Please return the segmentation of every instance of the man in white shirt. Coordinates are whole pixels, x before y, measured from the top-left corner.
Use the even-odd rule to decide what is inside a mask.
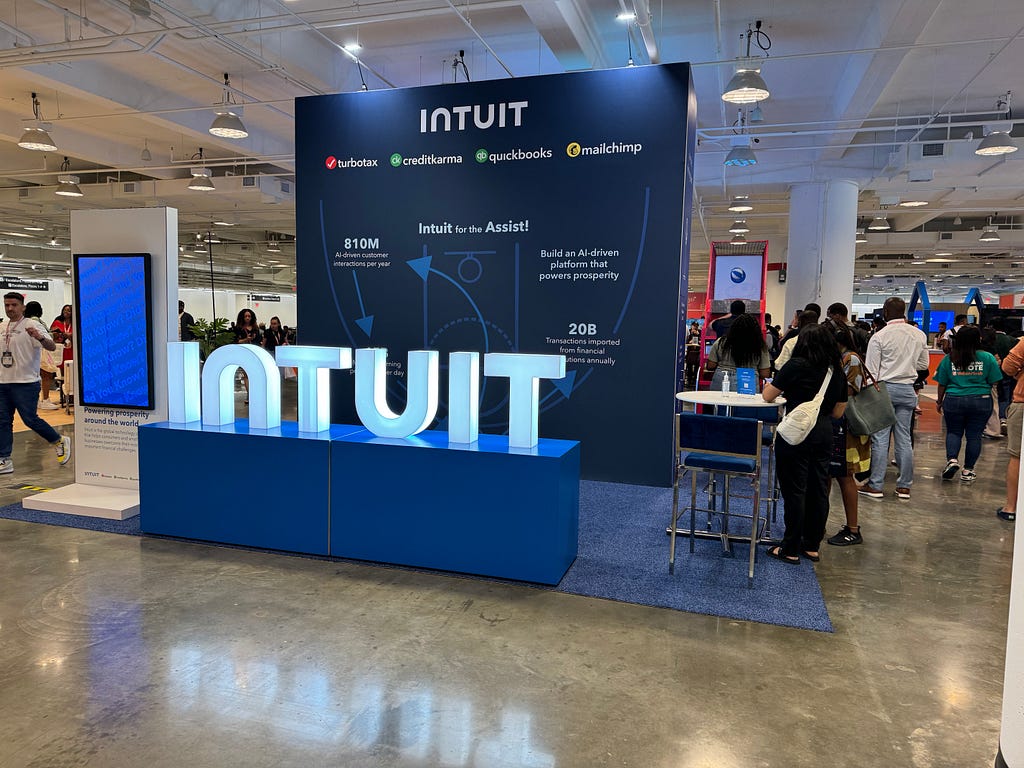
[[[24,423],[54,447],[60,464],[65,465],[71,457],[71,439],[60,435],[55,429],[37,415],[37,406],[40,390],[40,360],[42,347],[51,352],[57,347],[45,327],[37,319],[24,317],[24,296],[12,292],[4,295],[4,308],[9,321],[0,328],[0,475],[14,472],[11,457],[13,446],[13,417],[16,410]]]
[[[899,471],[896,486],[896,497],[909,501],[913,475],[913,450],[911,440],[911,429],[914,410],[918,403],[913,386],[918,376],[917,372],[928,368],[927,340],[924,332],[906,322],[906,304],[901,298],[891,297],[883,304],[883,316],[887,324],[872,336],[869,342],[865,361],[867,369],[877,380],[885,382],[896,414],[896,423],[892,430],[895,437],[895,457]],[[859,490],[862,495],[877,499],[884,498],[883,486],[888,460],[890,427],[871,435],[871,472],[868,484]]]

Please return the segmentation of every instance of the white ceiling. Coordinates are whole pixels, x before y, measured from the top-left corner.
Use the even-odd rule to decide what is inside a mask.
[[[1014,120],[1019,111],[995,112],[997,98],[1015,89],[1024,69],[1024,4],[1018,0],[880,0],[852,3],[845,0],[450,0],[294,0],[19,0],[0,9],[0,242],[5,274],[61,276],[67,268],[69,208],[168,205],[179,208],[183,244],[221,219],[237,226],[212,226],[225,243],[213,247],[220,287],[290,289],[294,269],[293,97],[360,89],[360,68],[341,47],[358,41],[363,76],[371,89],[451,82],[459,49],[473,80],[519,76],[625,65],[630,47],[636,63],[690,61],[695,65],[699,126],[691,287],[700,288],[706,279],[708,240],[728,238],[730,194],[750,194],[757,208],[748,218],[751,239],[771,238],[773,261],[785,255],[790,186],[800,181],[848,178],[861,184],[860,215],[868,220],[890,198],[927,200],[925,208],[887,208],[894,230],[857,247],[860,291],[904,291],[918,276],[945,275],[933,294],[991,281],[986,290],[1024,290],[1024,254],[1022,152],[997,160],[973,153],[984,124]],[[725,168],[722,163],[738,112],[719,98],[749,25],[760,18],[773,44],[762,70],[773,94],[762,106],[764,122],[750,125],[759,162],[752,168]],[[227,72],[251,136],[241,141],[218,139],[207,132]],[[45,155],[16,147],[36,91],[60,152]],[[216,192],[202,193],[185,189],[200,146],[213,169]],[[210,273],[206,255],[189,251],[182,260],[182,285],[203,284]],[[65,155],[86,196],[72,200],[54,196],[57,175]],[[978,243],[977,235],[990,216],[1000,229],[999,243]],[[649,25],[622,24],[614,16],[634,7]],[[34,222],[45,228],[30,239],[6,235]],[[918,263],[949,249],[949,263]],[[924,144],[940,146],[942,155],[921,157]],[[284,241],[280,253],[267,252],[270,240]],[[245,176],[260,176],[256,186],[243,186]],[[153,159],[140,160],[146,146]]]

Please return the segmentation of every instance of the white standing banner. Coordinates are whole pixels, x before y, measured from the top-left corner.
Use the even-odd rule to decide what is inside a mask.
[[[125,520],[139,511],[139,474],[137,431],[139,425],[166,420],[168,408],[166,342],[177,341],[177,259],[178,249],[177,210],[169,208],[136,208],[115,210],[84,210],[71,212],[71,246],[73,255],[150,254],[153,406],[151,410],[89,406],[79,404],[76,391],[74,448],[75,484],[27,498],[22,502],[28,508]],[[74,334],[76,361],[79,355],[80,334]]]

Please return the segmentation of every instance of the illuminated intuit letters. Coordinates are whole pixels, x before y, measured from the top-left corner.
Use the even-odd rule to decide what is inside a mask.
[[[248,376],[251,428],[271,430],[280,426],[280,377],[278,365],[298,368],[298,415],[300,432],[321,432],[329,428],[329,369],[351,369],[353,360],[350,348],[299,346],[278,346],[276,360],[264,350],[252,345],[228,345],[211,352],[199,377],[199,344],[192,342],[171,342],[167,346],[168,362],[169,420],[174,423],[188,423],[202,419],[203,424],[217,426],[234,423],[234,375],[239,366]],[[360,422],[376,436],[407,439],[427,428],[435,420],[439,399],[439,352],[421,350],[408,352],[406,408],[400,415],[393,412],[387,403],[387,349],[373,348],[355,350],[355,405]],[[539,380],[565,377],[565,356],[504,353],[484,355],[484,376],[509,378],[509,448],[533,448],[538,444]],[[479,438],[480,355],[475,352],[454,352],[449,355],[449,443],[470,445]]]

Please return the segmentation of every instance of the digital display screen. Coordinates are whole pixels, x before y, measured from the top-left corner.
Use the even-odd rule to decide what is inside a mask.
[[[715,273],[712,300],[735,300],[740,299],[760,301],[762,293],[762,281],[763,261],[760,255],[741,255],[737,256],[718,256],[715,263]]]
[[[154,409],[153,364],[151,313],[150,254],[117,254],[93,255],[75,254],[74,308],[79,347],[77,397],[83,405],[148,409]]]
[[[955,314],[953,311],[939,310],[932,310],[930,313],[930,327],[926,329],[921,328],[928,333],[934,333],[939,331],[939,322],[945,322],[948,329],[953,327]],[[913,314],[912,319],[920,325],[923,319],[923,310],[916,310]]]

